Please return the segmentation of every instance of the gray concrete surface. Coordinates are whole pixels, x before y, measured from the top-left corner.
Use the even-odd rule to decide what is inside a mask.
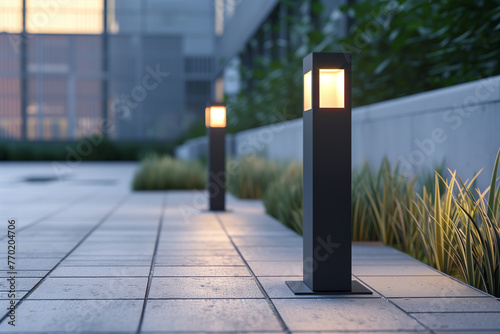
[[[54,176],[50,163],[2,163],[0,167],[0,210],[1,214],[0,245],[1,272],[0,297],[1,317],[6,315],[10,301],[7,280],[7,219],[16,218],[16,327],[9,325],[6,317],[0,322],[0,332],[47,333],[148,333],[179,332],[202,333],[208,332],[285,333],[500,333],[500,304],[499,300],[444,275],[397,250],[379,244],[361,243],[353,245],[353,277],[375,292],[370,296],[294,296],[284,282],[301,279],[301,237],[264,213],[261,202],[228,198],[229,213],[205,212],[205,194],[201,192],[130,192],[130,181],[137,164],[84,163],[74,168],[65,181],[25,182],[27,176]]]

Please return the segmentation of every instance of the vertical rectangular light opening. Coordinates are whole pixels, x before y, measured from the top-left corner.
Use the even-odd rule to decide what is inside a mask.
[[[207,128],[210,127],[210,107],[206,107],[205,110],[205,124]]]
[[[343,69],[319,69],[319,87],[320,85],[319,94],[319,108],[345,108],[345,103],[344,99],[345,95],[345,77]]]
[[[308,71],[304,76],[304,111],[306,111],[312,109],[312,71]]]
[[[210,127],[226,127],[226,108],[224,107],[211,107],[210,110]]]

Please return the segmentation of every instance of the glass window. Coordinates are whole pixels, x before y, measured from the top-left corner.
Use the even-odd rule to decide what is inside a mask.
[[[26,28],[29,33],[43,33],[66,34],[101,34],[103,30],[103,0],[75,0],[67,1],[45,0],[27,0],[27,26]]]
[[[22,32],[22,0],[0,0],[0,32],[14,33],[18,33]]]

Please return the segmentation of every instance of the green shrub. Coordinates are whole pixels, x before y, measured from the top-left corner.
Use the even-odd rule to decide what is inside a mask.
[[[300,234],[302,234],[303,204],[302,200],[303,188],[302,178],[303,176],[303,171],[302,166],[294,162],[288,168],[282,176],[272,183],[268,188],[263,198],[264,205],[268,214],[276,218],[286,225],[298,232]]]
[[[8,148],[5,144],[0,142],[0,161],[4,161],[8,160],[8,154],[9,156]]]
[[[133,161],[140,160],[149,154],[155,153],[160,154],[171,154],[173,150],[173,146],[169,143],[157,142],[135,142],[113,141],[106,139],[95,139],[83,138],[77,141],[63,142],[12,142],[0,143],[0,161],[62,161],[70,159],[73,161],[76,159],[84,161]]]
[[[282,169],[274,162],[270,162],[264,159],[254,156],[247,156],[237,160],[229,161],[226,168],[228,189],[232,194],[239,198],[250,199],[260,199],[263,195],[270,184],[280,176]]]
[[[133,190],[168,190],[206,189],[206,171],[203,165],[198,162],[187,162],[173,158],[169,156],[150,155],[142,161],[138,171],[135,173],[132,186]]]

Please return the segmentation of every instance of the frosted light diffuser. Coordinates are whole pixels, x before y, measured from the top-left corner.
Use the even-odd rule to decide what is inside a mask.
[[[212,106],[214,107],[210,107],[209,114],[210,123],[209,126],[212,127],[226,127],[226,108],[222,106]]]
[[[344,69],[319,69],[319,108],[344,108],[345,106],[344,95],[345,97],[344,73]]]
[[[306,111],[312,109],[312,72],[310,71],[304,75],[304,111]]]

